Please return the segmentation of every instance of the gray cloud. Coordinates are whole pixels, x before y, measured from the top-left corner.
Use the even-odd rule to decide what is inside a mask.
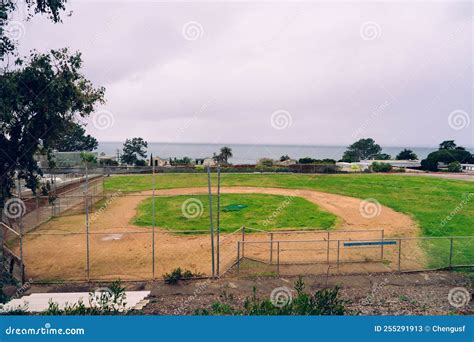
[[[371,136],[384,145],[429,146],[449,138],[468,146],[474,146],[474,123],[472,111],[472,9],[470,3],[375,3],[325,3],[240,3],[94,2],[73,1],[69,6],[74,14],[55,26],[42,18],[35,18],[26,24],[26,36],[19,42],[22,53],[34,48],[43,51],[66,46],[83,52],[85,74],[97,84],[106,86],[107,104],[104,108],[114,114],[114,125],[110,129],[98,130],[90,124],[87,129],[100,140],[122,140],[131,136],[141,136],[152,141],[266,143],[297,144],[348,144],[356,137]],[[283,109],[291,114],[292,124],[287,129],[277,130],[270,123],[272,113]],[[449,114],[455,110],[464,110],[472,123],[463,129],[455,130],[448,123]],[[196,21],[202,29],[194,41],[183,36],[183,24]]]

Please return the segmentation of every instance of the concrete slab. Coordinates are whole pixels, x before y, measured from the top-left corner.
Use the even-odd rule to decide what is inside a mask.
[[[3,311],[7,311],[16,309],[19,307],[25,308],[29,312],[41,312],[47,309],[50,301],[58,304],[61,309],[65,307],[67,303],[70,305],[82,301],[86,307],[90,307],[89,299],[90,297],[88,292],[72,292],[68,293],[35,293],[18,299],[14,299],[10,301],[3,306]],[[125,300],[126,304],[125,309],[142,309],[144,300],[150,293],[150,291],[125,291],[126,298]]]

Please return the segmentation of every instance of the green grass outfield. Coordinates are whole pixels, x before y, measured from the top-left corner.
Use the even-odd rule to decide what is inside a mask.
[[[303,198],[261,194],[222,194],[221,199],[221,208],[230,205],[243,204],[248,206],[238,211],[220,211],[221,232],[232,232],[239,228],[244,223],[249,227],[265,230],[276,228],[311,228],[328,229],[334,226],[337,219],[335,215],[322,210],[316,205]],[[183,196],[161,197],[155,201],[155,221],[158,226],[169,229],[178,230],[209,230],[209,208],[208,195],[194,195],[192,196]],[[152,226],[152,199],[148,198],[139,204],[137,216],[133,219],[133,223],[142,226]],[[213,209],[217,208],[217,196],[213,197]]]
[[[423,236],[474,236],[474,195],[468,196],[474,192],[474,182],[461,181],[427,177],[369,174],[341,175],[308,175],[286,174],[221,174],[222,186],[247,186],[288,188],[316,190],[361,198],[374,198],[382,204],[413,217],[421,227]],[[156,189],[182,188],[187,187],[202,187],[207,186],[207,176],[203,174],[159,174],[155,176]],[[120,190],[125,192],[151,190],[152,182],[152,175],[128,175],[126,176],[114,176],[106,179],[105,186],[107,190],[112,191]],[[456,211],[456,215],[450,215],[452,211]],[[216,179],[213,174],[214,185]]]
[[[317,190],[325,192],[345,195],[363,199],[374,198],[384,205],[411,216],[420,226],[422,236],[431,237],[456,236],[474,236],[474,182],[443,179],[434,177],[370,174],[328,175],[273,174],[221,174],[222,186],[241,186],[272,187]],[[159,174],[155,176],[156,189],[163,189],[189,187],[202,187],[207,186],[207,174]],[[150,190],[152,185],[152,175],[128,175],[107,178],[105,185],[107,191],[115,191],[120,190],[124,192]],[[445,239],[425,241],[423,245],[430,256],[430,266],[436,267],[445,266],[449,253],[449,241]],[[456,240],[454,247],[456,262],[474,264],[474,239],[467,240]],[[213,174],[212,182],[216,184],[216,178]]]

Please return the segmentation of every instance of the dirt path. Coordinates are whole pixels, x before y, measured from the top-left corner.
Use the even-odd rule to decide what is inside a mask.
[[[92,279],[148,279],[152,277],[152,236],[150,228],[131,225],[130,221],[135,216],[137,207],[140,202],[151,195],[151,190],[125,196],[116,196],[109,199],[105,210],[92,213],[90,217],[90,275]],[[84,279],[86,267],[86,238],[84,234],[69,234],[65,233],[83,233],[85,229],[85,218],[83,214],[56,218],[43,225],[34,232],[62,233],[66,235],[32,235],[27,237],[24,246],[25,263],[28,275],[34,279],[69,279]],[[225,187],[220,190],[224,193],[249,194],[253,193],[303,197],[339,217],[339,222],[335,231],[340,230],[383,229],[386,237],[416,237],[419,231],[416,224],[410,217],[378,204],[367,203],[360,199],[315,191],[276,188]],[[158,228],[155,234],[155,276],[159,277],[177,267],[187,268],[203,274],[210,274],[211,256],[210,238],[208,234],[196,235],[182,235],[174,234]],[[240,236],[227,240],[227,244],[221,244],[221,259],[222,267],[236,259],[235,245]],[[155,190],[155,196],[197,195],[207,193],[207,188],[184,188],[180,189]],[[297,261],[305,261],[308,255],[304,250],[283,255],[282,260]],[[423,254],[419,246],[412,246],[409,258],[418,262],[423,259]],[[255,250],[254,257],[266,259],[269,251],[267,246],[267,250]],[[248,236],[258,241],[268,239],[268,234],[257,235],[252,234]],[[395,251],[391,251],[387,248],[386,257],[394,262],[396,256]],[[362,239],[374,239],[373,234],[357,235]],[[286,235],[286,240],[301,239],[300,236]],[[325,245],[321,247],[321,257],[326,257]],[[311,257],[318,257],[314,247],[311,251]],[[349,259],[357,257],[357,255],[341,254]],[[335,252],[331,252],[331,260],[335,260]],[[253,252],[248,248],[247,253]]]

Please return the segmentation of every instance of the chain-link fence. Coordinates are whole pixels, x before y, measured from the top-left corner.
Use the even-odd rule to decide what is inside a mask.
[[[333,273],[338,274],[428,270],[468,266],[474,266],[474,237],[467,237],[431,237],[409,238],[354,239],[346,238],[327,240],[316,239],[312,240],[301,239],[297,240],[282,239],[278,240],[270,239],[263,240],[251,239],[236,241],[236,254],[235,269],[238,274],[251,275],[266,273],[278,275],[295,275]]]

